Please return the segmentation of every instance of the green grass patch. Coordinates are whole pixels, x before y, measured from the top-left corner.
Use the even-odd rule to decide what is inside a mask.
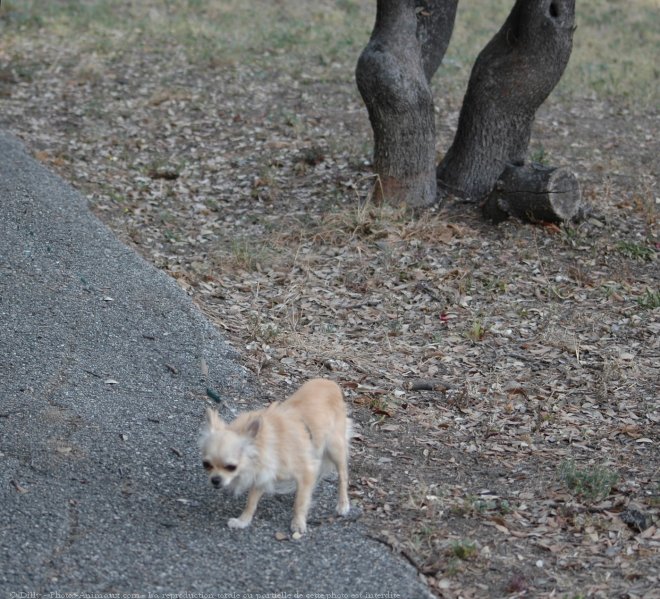
[[[573,460],[564,460],[559,467],[559,478],[565,485],[570,492],[577,497],[588,502],[595,502],[600,501],[607,497],[618,480],[618,475],[608,468],[599,466],[591,466],[584,469],[580,469]]]
[[[214,0],[202,2],[195,0],[146,0],[134,3],[126,3],[119,0],[57,1],[46,2],[14,0],[0,7],[0,33],[19,31],[24,35],[37,37],[45,30],[51,35],[74,42],[87,50],[109,55],[137,48],[146,51],[185,52],[193,62],[220,64],[242,63],[272,65],[274,56],[285,55],[290,65],[305,63],[310,66],[331,65],[336,61],[349,63],[357,59],[356,53],[368,39],[372,23],[372,11],[355,1],[303,3],[286,0],[278,3],[262,0],[247,3],[236,0]],[[345,75],[352,78],[352,70]]]
[[[476,319],[472,324],[466,333],[467,338],[474,343],[481,341],[484,337],[486,333],[486,329],[483,323],[480,319]]]
[[[477,513],[481,515],[497,513],[503,515],[508,514],[513,510],[508,500],[491,499],[487,499],[471,496],[467,500],[471,502],[474,509]]]
[[[617,251],[623,255],[630,258],[647,261],[651,261],[655,258],[656,254],[655,250],[646,244],[629,241],[621,241],[616,246]]]
[[[244,239],[232,239],[230,250],[231,254],[231,258],[235,266],[244,270],[251,271],[256,271],[261,269],[264,264],[268,262],[269,257],[267,249],[262,243],[258,243],[253,239]]]
[[[642,107],[654,107],[657,103],[657,82],[659,71],[657,65],[657,49],[660,45],[660,13],[656,0],[642,0],[632,3],[623,3],[616,0],[591,0],[576,3],[576,28],[572,55],[565,73],[554,93],[563,97],[595,95]],[[474,61],[482,48],[503,23],[512,5],[511,0],[496,0],[488,3],[460,2],[453,36],[442,66],[434,80],[436,96],[451,91],[463,93]]]
[[[463,540],[452,543],[451,550],[451,554],[455,557],[463,561],[468,560],[476,556],[478,550],[475,543],[469,541]]]
[[[646,309],[652,310],[660,307],[660,291],[655,291],[648,288],[644,295],[643,295],[637,299],[638,304],[641,308]]]
[[[340,79],[346,85],[352,84],[354,66],[360,52],[369,39],[375,16],[376,3],[353,0],[323,0],[313,3],[284,0],[276,3],[266,0],[247,3],[236,0],[147,0],[129,3],[118,0],[53,0],[46,2],[35,0],[5,0],[0,7],[0,37],[10,49],[11,38],[39,40],[46,34],[76,46],[80,52],[97,52],[106,57],[133,51],[168,53],[184,51],[194,63],[222,65],[245,63],[298,75],[312,74],[314,78]],[[657,49],[660,45],[660,14],[655,0],[639,0],[633,3],[623,3],[613,0],[593,0],[577,4],[577,27],[572,58],[556,92],[561,95],[594,95],[621,100],[641,106],[653,106],[657,101]],[[459,4],[455,28],[445,61],[434,80],[437,96],[451,94],[460,99],[476,56],[504,21],[512,4],[510,0],[497,0],[486,4],[464,2]]]

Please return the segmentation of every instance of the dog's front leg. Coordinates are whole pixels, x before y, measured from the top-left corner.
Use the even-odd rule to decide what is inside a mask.
[[[258,503],[264,492],[263,490],[253,486],[248,493],[247,502],[243,512],[238,518],[232,518],[228,520],[228,526],[231,528],[245,528],[249,526],[252,520],[257,507]]]

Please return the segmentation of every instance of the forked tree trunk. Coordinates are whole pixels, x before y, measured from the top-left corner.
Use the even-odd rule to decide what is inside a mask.
[[[435,128],[433,102],[428,82],[423,69],[420,44],[417,39],[416,0],[378,0],[376,22],[369,42],[359,58],[356,70],[357,85],[368,110],[374,138],[373,166],[379,177],[375,190],[377,199],[383,199],[389,203],[406,205],[413,208],[428,206],[436,202],[435,151]]]
[[[574,24],[575,0],[517,0],[503,26],[480,53],[473,68],[459,118],[458,128],[452,145],[437,169],[438,181],[441,188],[466,199],[480,200],[490,193],[499,177],[507,166],[519,166],[524,163],[536,111],[545,100],[561,78],[571,53]]]
[[[469,200],[481,200],[485,214],[498,221],[512,214],[530,221],[559,221],[574,218],[580,211],[580,190],[575,176],[567,170],[524,165],[535,114],[562,76],[572,49],[575,0],[517,0],[505,24],[482,51],[473,67],[454,142],[437,169],[439,188]],[[452,34],[458,0],[378,0],[376,24],[370,41],[359,59],[356,74],[358,86],[368,109],[374,135],[374,167],[380,178],[379,195],[393,203],[423,208],[435,201],[435,189],[427,174],[434,151],[435,134],[432,99],[420,71],[428,84],[441,63]],[[413,39],[413,8],[417,19],[416,34]]]
[[[450,41],[454,26],[458,0],[416,0],[416,6],[418,26],[416,34],[421,46],[423,68],[427,81],[430,81],[442,62]]]

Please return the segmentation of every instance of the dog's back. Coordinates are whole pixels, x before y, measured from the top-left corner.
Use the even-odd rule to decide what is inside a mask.
[[[290,412],[291,417],[300,417],[311,436],[314,446],[318,449],[323,449],[335,439],[340,438],[346,442],[350,436],[350,421],[347,416],[342,390],[337,383],[326,379],[313,379],[306,383],[278,407],[284,413]]]

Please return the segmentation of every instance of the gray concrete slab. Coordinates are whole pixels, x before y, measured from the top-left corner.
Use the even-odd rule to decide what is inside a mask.
[[[333,520],[334,484],[321,484],[310,519],[310,531],[301,541],[276,541],[275,532],[288,530],[292,496],[264,498],[252,528],[242,531],[228,530],[226,520],[240,511],[242,502],[210,488],[200,467],[196,443],[203,414],[207,384],[217,391],[230,410],[239,396],[254,400],[256,388],[228,345],[173,281],[116,240],[108,229],[90,214],[81,195],[32,159],[15,139],[0,132],[0,592],[18,599],[23,592],[56,597],[55,593],[153,593],[205,593],[211,596],[279,593],[293,597],[365,597],[376,594],[407,599],[430,596],[414,570],[380,544],[367,538],[358,522]],[[202,358],[208,366],[208,378],[201,369]]]

